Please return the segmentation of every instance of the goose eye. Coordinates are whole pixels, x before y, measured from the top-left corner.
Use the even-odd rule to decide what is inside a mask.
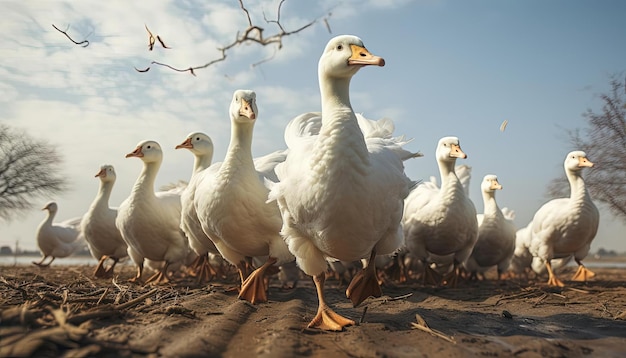
[[[147,149],[151,149],[151,146],[149,145],[148,144]]]
[[[196,137],[196,140],[199,141],[201,139],[198,137]]]
[[[343,46],[342,45],[338,45],[337,48],[337,50],[342,50],[343,48]]]

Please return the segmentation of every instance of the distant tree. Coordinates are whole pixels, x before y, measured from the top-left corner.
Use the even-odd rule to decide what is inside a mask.
[[[45,141],[33,139],[21,131],[4,124],[0,124],[0,220],[9,221],[25,211],[33,207],[33,201],[38,198],[47,196],[61,192],[66,189],[66,180],[59,174],[61,159],[52,146]]]
[[[577,129],[568,132],[569,139],[576,149],[585,151],[589,158],[595,165],[585,173],[585,182],[593,199],[606,204],[609,209],[619,217],[626,221],[626,78],[621,79],[622,74],[612,76],[610,81],[611,92],[598,95],[603,103],[602,112],[597,113],[589,109],[583,115],[587,121],[587,126],[584,130]],[[547,193],[552,197],[567,196],[569,188],[565,177],[551,180]]]

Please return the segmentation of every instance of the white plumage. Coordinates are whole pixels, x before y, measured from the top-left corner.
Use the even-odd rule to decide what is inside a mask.
[[[48,210],[48,215],[40,224],[37,230],[37,242],[43,257],[39,262],[33,262],[33,264],[43,267],[49,266],[57,257],[61,258],[69,256],[86,245],[80,233],[80,227],[81,217],[71,219],[58,223],[53,222],[55,216],[58,210],[58,206],[56,202],[48,202],[42,210]],[[49,257],[53,258],[46,264],[42,263]]]
[[[547,272],[546,265],[537,260],[533,266],[533,257],[529,250],[531,239],[532,221],[528,225],[516,231],[515,248],[509,269],[514,275],[519,276],[523,275],[528,279],[528,274],[531,269],[537,274],[544,274]],[[564,267],[571,261],[572,255],[566,257],[557,259],[551,259],[551,266],[556,273],[560,268]]]
[[[472,274],[481,273],[494,266],[497,266],[498,274],[499,279],[509,267],[515,248],[515,242],[516,230],[513,222],[505,217],[497,204],[495,197],[495,191],[503,189],[495,175],[486,175],[481,184],[481,189],[484,206],[484,213],[477,216],[478,222],[478,237],[471,254],[466,263],[466,267]]]
[[[432,183],[426,182],[419,185],[411,192],[405,201],[403,224],[406,246],[413,255],[426,262],[429,255],[440,256],[453,256],[453,270],[444,281],[454,286],[459,276],[459,266],[465,263],[471,252],[478,236],[478,227],[475,207],[467,195],[465,190],[454,169],[457,158],[467,158],[466,154],[462,151],[457,137],[445,137],[439,140],[436,151],[436,157],[440,171],[441,183],[441,189]],[[427,263],[424,267],[424,281],[434,284],[438,282],[438,276]],[[441,257],[436,260],[445,260]]]
[[[276,203],[267,203],[268,190],[263,183],[268,179],[256,170],[251,149],[254,125],[258,114],[255,92],[246,90],[239,90],[234,93],[229,112],[231,123],[231,139],[224,162],[215,164],[199,174],[194,201],[198,218],[206,235],[211,239],[223,257],[232,264],[238,267],[242,281],[242,287],[239,297],[254,303],[266,301],[266,288],[263,278],[266,269],[276,263],[281,264],[294,259],[279,233],[281,225],[281,217]],[[254,256],[269,256],[264,264],[249,275],[247,265]]]
[[[181,189],[176,189],[155,193],[154,186],[157,174],[162,162],[163,156],[161,146],[155,141],[147,140],[139,143],[134,151],[126,155],[127,158],[132,157],[140,158],[143,162],[143,168],[132,189],[129,197],[120,204],[116,224],[129,248],[128,253],[138,267],[136,279],[140,279],[143,271],[143,259],[165,262],[160,271],[146,281],[149,282],[160,283],[169,281],[167,274],[167,269],[170,264],[183,262],[189,253],[187,240],[180,228],[181,209],[180,194]]]
[[[119,260],[127,256],[127,246],[115,224],[118,209],[109,207],[109,201],[116,178],[116,173],[112,165],[102,165],[99,172],[94,176],[100,179],[99,189],[95,198],[87,212],[83,217],[81,224],[81,230],[91,253],[99,262],[94,273],[95,277],[108,277],[112,276],[114,267]],[[111,258],[114,262],[109,268],[105,269],[104,264],[107,258]]]
[[[318,313],[308,326],[337,331],[354,322],[336,314],[326,305],[323,294],[324,276],[328,259],[355,261],[364,258],[370,259],[368,267],[354,278],[346,293],[355,306],[371,295],[379,296],[381,292],[376,280],[374,260],[375,254],[392,254],[402,243],[400,224],[403,200],[408,193],[411,182],[405,175],[402,160],[413,156],[401,148],[404,140],[387,136],[393,128],[390,121],[362,122],[371,128],[362,131],[349,99],[349,84],[352,77],[361,67],[368,65],[384,65],[384,60],[368,52],[360,39],[354,36],[338,36],[329,41],[319,61],[318,71],[322,102],[321,126],[316,123],[317,113],[307,113],[295,118],[290,125],[301,129],[301,135],[286,137],[289,150],[286,161],[276,168],[280,182],[271,189],[270,200],[277,200],[283,217],[282,233],[300,268],[308,275],[312,275],[317,287],[319,302]]]
[[[180,226],[187,237],[189,245],[194,252],[198,255],[197,259],[191,266],[197,275],[200,282],[207,281],[211,279],[216,273],[209,262],[209,254],[219,254],[219,252],[211,240],[204,232],[197,215],[194,200],[199,174],[206,169],[211,166],[214,150],[213,143],[210,137],[204,133],[200,132],[195,132],[188,135],[184,141],[175,147],[175,149],[185,148],[192,152],[194,156],[194,166],[190,181],[181,195],[181,204],[182,206]]]
[[[599,212],[590,197],[581,174],[583,168],[592,167],[593,163],[589,161],[584,151],[572,151],[565,157],[564,168],[570,187],[570,197],[554,199],[543,205],[535,214],[532,221],[531,238],[529,249],[533,257],[533,267],[545,265],[549,275],[548,285],[563,286],[562,282],[554,275],[550,262],[554,258],[560,258],[573,255],[579,267],[572,280],[584,281],[595,275],[585,268],[581,261],[587,256],[591,243],[597,232],[599,221]]]

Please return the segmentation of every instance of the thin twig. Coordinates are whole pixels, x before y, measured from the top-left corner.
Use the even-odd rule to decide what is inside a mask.
[[[227,57],[227,52],[234,47],[250,42],[265,46],[273,44],[277,44],[276,52],[282,48],[282,40],[283,38],[300,32],[310,27],[322,18],[330,32],[330,28],[327,20],[331,15],[330,11],[326,16],[317,18],[292,31],[286,31],[280,21],[282,6],[286,0],[281,0],[278,6],[276,20],[268,20],[263,13],[264,21],[269,24],[274,24],[278,27],[279,31],[275,34],[268,37],[264,36],[264,28],[253,24],[249,11],[245,6],[242,0],[238,0],[241,9],[244,13],[248,23],[248,27],[242,32],[238,31],[233,42],[225,46],[216,49],[220,52],[219,57],[201,65],[184,68],[178,68],[171,65],[155,61],[151,61],[151,65],[156,65],[166,67],[177,72],[189,72],[196,77],[195,71],[206,68],[219,62],[225,61]],[[269,61],[275,57],[275,53],[271,56],[252,64],[252,68]],[[146,69],[141,69],[134,67],[137,72],[144,73],[150,71],[150,65]],[[153,36],[149,31],[151,38],[151,44],[149,48],[151,51],[153,44]],[[158,35],[155,39],[159,40]]]
[[[571,287],[566,287],[566,289],[581,293],[587,294],[591,293],[590,291],[579,289]]]
[[[365,318],[366,313],[368,309],[368,306],[365,306],[363,312],[359,321],[359,324],[363,323]]]
[[[108,286],[100,297],[96,304],[97,305],[99,305],[106,296],[109,290],[109,288]]]
[[[395,297],[388,298],[384,301],[387,302],[393,301],[400,300],[411,297],[413,294],[414,293],[409,293],[407,294]]]
[[[119,304],[114,307],[115,309],[120,310],[128,308],[136,305],[140,303],[145,299],[159,291],[158,290],[158,288],[155,288],[150,291],[142,295],[141,295],[134,299],[128,301],[122,304]]]
[[[453,337],[445,335],[443,332],[430,328],[424,319],[418,314],[416,314],[416,317],[417,323],[411,322],[412,328],[413,328],[421,330],[443,339],[451,343],[456,344],[456,342]]]
[[[90,44],[88,40],[86,40],[86,39],[80,42],[75,41],[75,40],[68,35],[66,31],[61,30],[58,28],[53,24],[51,25],[58,31],[62,33],[71,41],[75,44],[77,45],[81,45],[82,47],[86,47]],[[68,31],[69,29],[69,24],[68,26]]]

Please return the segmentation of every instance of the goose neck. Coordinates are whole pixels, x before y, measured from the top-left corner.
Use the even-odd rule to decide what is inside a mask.
[[[490,193],[482,192],[483,201],[484,205],[484,213],[485,215],[494,216],[499,212],[499,208],[498,208],[494,193]]]
[[[455,173],[454,168],[455,162],[453,161],[439,160],[438,162],[439,166],[440,176],[442,183],[442,187],[450,182],[454,181],[454,180],[458,181],[458,178]]]
[[[154,187],[156,179],[157,174],[161,164],[160,162],[152,162],[150,163],[145,163],[141,173],[134,185],[133,190],[135,192],[149,192],[154,193]]]
[[[212,154],[207,154],[199,155],[195,156],[194,161],[194,165],[192,175],[196,174],[201,171],[207,168],[211,165],[212,161],[213,154],[211,153]]]
[[[113,184],[112,182],[101,182],[100,185],[98,193],[94,201],[94,205],[96,206],[101,205],[106,205],[108,208],[108,203],[111,195]]]
[[[566,171],[566,172],[570,187],[571,192],[570,195],[570,199],[575,202],[584,201],[589,195],[583,179],[579,172]]]
[[[350,103],[349,92],[350,82],[350,78],[334,78],[320,74],[320,90],[322,98],[322,105],[323,121],[334,120],[338,120],[342,118],[350,117],[356,119]],[[352,116],[346,116],[349,112]]]
[[[233,123],[231,131],[231,138],[226,157],[225,162],[232,160],[236,160],[249,162],[253,162],[251,149],[252,143],[253,125],[245,124],[235,124]]]

